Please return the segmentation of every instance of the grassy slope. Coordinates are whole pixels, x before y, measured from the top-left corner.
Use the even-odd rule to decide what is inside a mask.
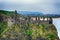
[[[42,24],[38,25],[34,24],[29,24],[29,27],[27,31],[26,32],[27,35],[31,35],[33,38],[34,39],[38,37],[47,38],[49,40],[50,39],[51,40],[55,40],[57,37],[57,32],[55,26],[52,24]]]
[[[1,34],[7,27],[7,22],[2,22],[4,23],[0,23],[0,36]]]
[[[18,27],[18,25],[15,25],[10,28],[8,27],[7,30],[2,34],[2,37],[3,37],[3,35],[5,35],[5,38],[7,34],[5,34],[5,33],[8,33],[9,31],[13,31],[14,30],[14,32],[17,32],[19,36],[23,37],[21,39],[23,39],[23,40],[25,39],[25,40],[29,40],[29,38],[26,37],[30,37],[31,40],[35,40],[35,39],[42,38],[42,39],[47,39],[47,40],[58,40],[57,31],[54,25],[51,24],[40,24],[40,25],[36,25],[36,24],[29,24],[29,26],[28,25],[21,25],[22,27]],[[8,31],[8,30],[10,30]],[[15,27],[15,28],[14,27]],[[15,30],[14,29],[15,29]],[[13,35],[14,35],[14,34]],[[24,35],[25,35],[25,36]],[[11,37],[11,36],[10,37]],[[13,36],[14,37],[14,36]],[[24,39],[23,38],[24,38]]]
[[[13,11],[9,12],[9,11],[0,10],[0,15],[1,15],[5,17],[9,16],[13,16],[14,14],[14,12]],[[0,21],[0,36],[1,34],[7,27],[7,22],[3,22],[1,23]]]
[[[13,16],[14,14],[14,12],[12,11],[8,11],[0,10],[0,14],[3,14],[9,16]]]
[[[15,12],[13,11],[8,11],[0,10],[0,15],[3,14],[3,16],[9,16],[14,17]],[[24,17],[26,16],[21,15],[17,13],[18,16]]]

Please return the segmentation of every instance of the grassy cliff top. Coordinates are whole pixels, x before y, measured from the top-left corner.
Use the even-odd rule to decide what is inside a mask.
[[[13,16],[14,14],[14,12],[12,11],[8,11],[0,10],[0,14],[3,14],[7,16]]]
[[[7,16],[14,17],[15,13],[14,11],[10,11],[0,10],[0,15],[6,16],[7,18]],[[17,13],[18,16],[23,17],[25,18],[26,17],[22,15]]]

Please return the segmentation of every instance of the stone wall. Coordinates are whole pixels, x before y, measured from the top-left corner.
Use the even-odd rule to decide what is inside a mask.
[[[0,14],[0,22],[6,22],[7,20],[7,19],[6,15]]]

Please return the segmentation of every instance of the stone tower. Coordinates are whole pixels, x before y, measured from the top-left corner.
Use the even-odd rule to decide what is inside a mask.
[[[17,22],[21,21],[19,19],[20,17],[15,9],[14,16],[15,24],[20,24]]]
[[[15,24],[18,20],[18,18],[17,11],[15,9],[14,16]]]
[[[53,22],[52,18],[50,17],[49,25],[50,24],[54,23]]]

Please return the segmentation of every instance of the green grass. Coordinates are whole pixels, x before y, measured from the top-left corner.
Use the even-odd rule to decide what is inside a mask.
[[[15,24],[10,28],[8,27],[6,28],[7,27],[2,25],[4,24],[2,23],[0,27],[3,26],[2,28],[4,27],[4,29],[1,30],[5,30],[1,32],[3,32],[2,35],[6,33],[6,31],[7,33],[9,29],[11,32],[14,28],[16,33],[17,31],[18,35],[19,35],[23,38],[27,39],[24,37],[31,36],[32,39],[30,40],[34,39],[34,40],[38,37],[47,38],[49,40],[54,40],[59,36],[56,35],[57,33],[56,29],[53,29],[56,27],[52,24],[42,24],[38,25],[34,24],[29,24],[29,27],[27,23],[27,25],[20,25],[23,27],[19,27],[19,26]],[[49,27],[47,28],[52,28],[47,31],[46,28]],[[5,23],[4,23],[5,26],[7,24]],[[10,29],[13,28],[12,30]],[[54,34],[54,32],[55,32],[55,33]],[[23,35],[24,35],[24,36],[23,37]]]
[[[1,34],[7,27],[7,22],[3,22],[1,23],[0,24],[0,36]]]
[[[14,12],[12,11],[8,11],[0,10],[0,15],[3,14],[7,16],[14,16]]]

